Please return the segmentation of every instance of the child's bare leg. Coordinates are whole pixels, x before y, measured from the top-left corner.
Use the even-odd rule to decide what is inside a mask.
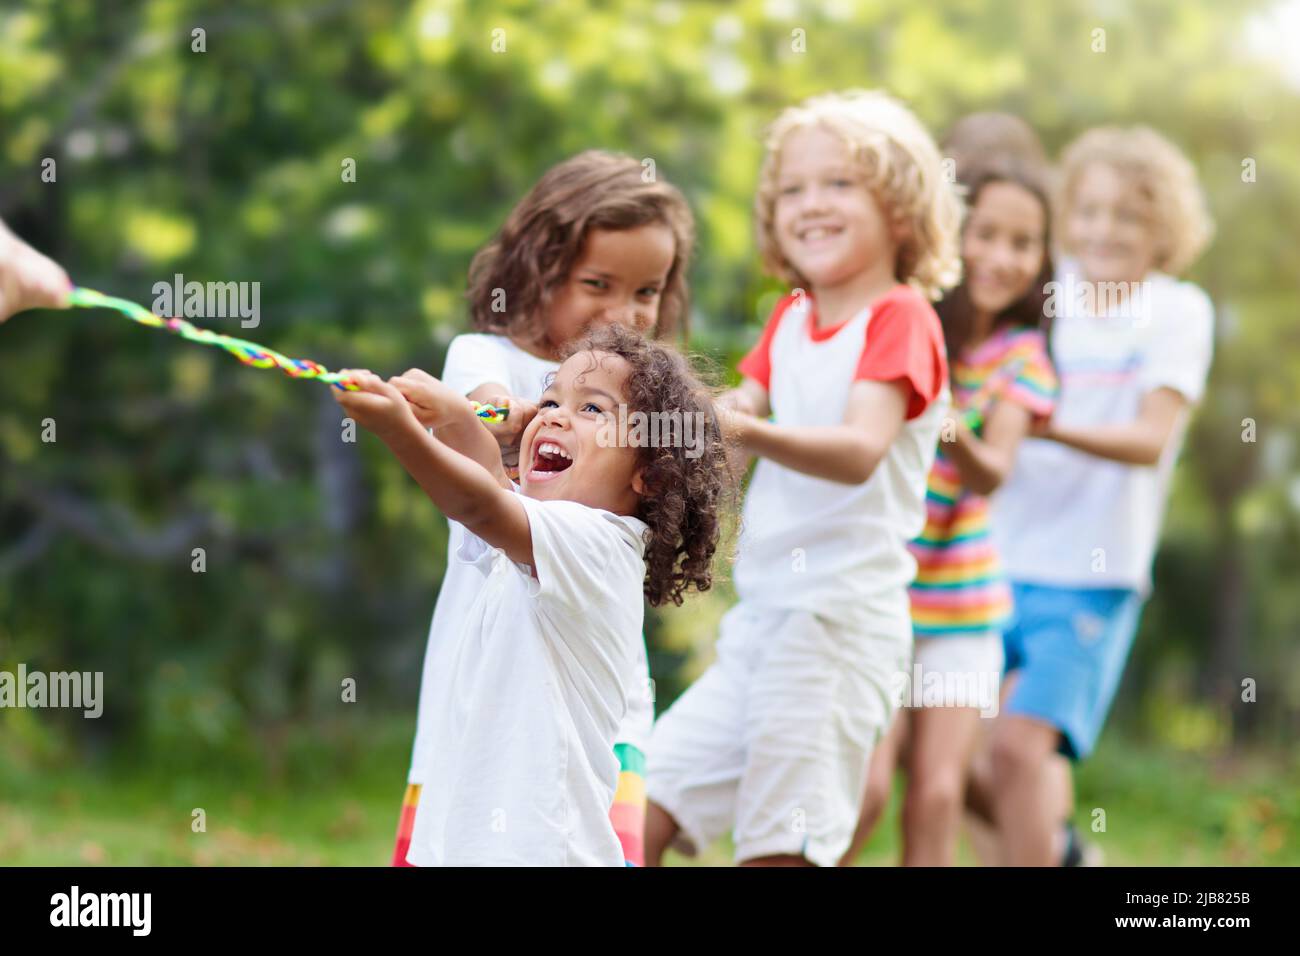
[[[889,729],[877,744],[870,758],[867,783],[857,826],[851,845],[839,862],[839,866],[850,866],[867,843],[889,801],[894,773],[898,765],[902,742],[907,731],[908,711],[900,709]]]
[[[1073,815],[1075,807],[1072,768],[1069,760],[1058,753],[1051,758],[1049,771],[1053,803],[1057,808],[1062,822],[1067,821]]]
[[[995,825],[995,799],[991,750],[994,730],[998,725],[997,718],[993,720],[981,720],[976,736],[973,755],[970,761],[964,807],[981,821],[990,825]],[[1015,684],[1019,671],[1014,671],[1002,677],[999,702],[1004,706]]]
[[[992,867],[1004,865],[1001,856],[1001,845],[995,825],[982,819],[968,811],[964,816],[965,834],[979,866]]]
[[[1063,860],[1066,850],[1066,825],[1073,815],[1074,809],[1074,791],[1071,765],[1069,760],[1058,753],[1050,756],[1047,770],[1049,799],[1056,815],[1053,842],[1053,856],[1056,861]]]
[[[977,749],[969,767],[967,785],[965,796],[965,808],[974,817],[984,823],[992,825],[995,821],[995,797],[991,754],[987,744],[977,744]]]
[[[975,752],[968,770],[965,798],[965,831],[978,862],[982,866],[1002,866],[1001,848],[996,827],[995,805],[991,753],[992,731],[997,721],[981,720],[977,733]]]
[[[955,860],[968,763],[979,728],[979,710],[971,707],[931,707],[916,709],[911,716],[912,732],[908,766],[908,784],[903,813],[904,854],[903,866],[952,866]]]
[[[995,732],[992,750],[997,822],[1003,851],[1003,864],[1015,866],[1049,866],[1059,862],[1054,853],[1054,836],[1061,823],[1059,793],[1052,786],[1052,759],[1055,754],[1060,735],[1057,728],[1036,719],[1018,716],[1008,716],[1000,719]]]
[[[677,823],[667,811],[653,801],[648,801],[646,810],[644,848],[646,867],[661,867],[664,853],[680,829]]]

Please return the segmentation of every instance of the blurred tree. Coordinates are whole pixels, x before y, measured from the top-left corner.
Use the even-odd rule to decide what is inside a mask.
[[[545,167],[581,148],[601,146],[655,159],[657,172],[684,187],[699,217],[694,345],[732,367],[778,287],[759,273],[749,222],[764,125],[782,106],[820,89],[882,85],[905,98],[938,134],[964,111],[1005,108],[1031,121],[1052,152],[1090,124],[1150,122],[1185,147],[1197,162],[1219,224],[1218,240],[1194,273],[1220,307],[1220,337],[1210,393],[1185,452],[1152,602],[1129,679],[1130,698],[1157,693],[1170,673],[1192,674],[1178,694],[1215,690],[1223,710],[1241,716],[1240,677],[1261,679],[1258,729],[1294,733],[1300,721],[1297,574],[1300,495],[1295,458],[1300,359],[1294,315],[1300,248],[1291,240],[1300,210],[1300,129],[1295,85],[1244,40],[1270,5],[1148,0],[1138,4],[953,0],[949,3],[630,2],[230,2],[215,10],[187,0],[151,0],[109,9],[88,0],[32,0],[0,13],[0,216],[65,263],[78,282],[149,303],[155,281],[260,281],[263,322],[250,336],[288,353],[391,373],[413,364],[439,370],[447,340],[465,326],[464,275],[471,256]],[[169,748],[229,743],[335,706],[343,677],[358,679],[360,707],[412,707],[423,640],[442,568],[444,523],[374,441],[343,442],[338,411],[323,388],[267,375],[98,313],[20,316],[0,332],[0,662],[105,671],[111,705],[100,731]],[[692,649],[711,635],[670,615],[651,627],[662,705],[690,674]],[[57,422],[57,442],[40,440],[45,418]],[[1254,419],[1258,441],[1242,441],[1245,418]],[[204,548],[206,571],[192,571],[194,548]],[[42,181],[43,160],[55,160],[56,181]]]

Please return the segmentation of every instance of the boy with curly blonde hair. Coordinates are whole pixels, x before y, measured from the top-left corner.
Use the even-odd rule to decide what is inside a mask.
[[[1192,164],[1171,142],[1147,127],[1091,129],[1066,148],[1062,159],[1059,243],[1065,253],[1049,296],[1052,352],[1062,386],[1055,413],[1035,430],[1039,439],[1022,443],[1015,471],[997,498],[993,526],[1013,589],[1017,620],[1004,636],[1009,693],[992,731],[991,773],[985,783],[1007,865],[1047,865],[1060,859],[1052,838],[1060,830],[1063,802],[1054,753],[1079,761],[1092,751],[1119,683],[1151,583],[1150,571],[1171,476],[1190,412],[1202,396],[1212,355],[1214,309],[1202,289],[1178,279],[1211,238],[1212,226]]]
[[[834,865],[846,849],[855,827],[869,754],[896,707],[896,680],[911,652],[908,587],[916,568],[906,544],[924,525],[926,480],[949,399],[943,331],[929,300],[957,281],[960,207],[933,141],[910,111],[883,93],[852,91],[815,97],[782,113],[770,129],[756,202],[759,245],[767,268],[794,287],[776,306],[757,344],[741,362],[742,384],[721,399],[730,438],[760,460],[747,493],[734,578],[740,601],[722,620],[715,664],[658,720],[647,757],[647,863],[656,864],[672,840],[688,851],[733,830],[736,860],[745,865]]]

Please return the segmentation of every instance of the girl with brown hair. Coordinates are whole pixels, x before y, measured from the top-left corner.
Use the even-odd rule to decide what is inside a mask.
[[[505,421],[487,426],[500,445],[507,472],[516,477],[520,438],[537,411],[537,401],[567,348],[591,328],[612,324],[663,337],[684,336],[689,307],[686,273],[694,242],[694,220],[682,193],[631,157],[593,149],[576,155],[550,168],[512,210],[497,234],[476,254],[470,266],[468,296],[474,332],[457,336],[450,345],[441,379],[446,385],[473,400],[509,407]],[[393,864],[405,865],[415,814],[431,760],[433,743],[427,731],[428,716],[438,705],[433,693],[436,671],[448,665],[442,654],[452,645],[473,593],[473,571],[454,559],[465,529],[450,521],[447,568],[431,623],[422,679],[415,741]],[[643,754],[654,715],[648,668],[643,642],[634,665],[639,685],[614,748],[623,772],[611,815],[629,864],[641,863],[644,813]]]

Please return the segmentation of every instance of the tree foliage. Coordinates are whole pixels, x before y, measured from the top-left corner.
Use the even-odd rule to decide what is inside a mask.
[[[289,354],[392,374],[414,365],[438,371],[449,338],[465,327],[464,286],[468,259],[545,167],[581,148],[604,147],[655,160],[657,172],[683,187],[699,218],[700,244],[693,268],[695,346],[732,367],[777,288],[759,272],[750,214],[764,125],[783,106],[817,90],[882,85],[907,100],[937,134],[968,110],[1006,109],[1030,120],[1053,153],[1090,124],[1149,122],[1195,158],[1219,226],[1216,242],[1192,274],[1216,300],[1220,332],[1210,390],[1185,452],[1127,698],[1179,705],[1211,693],[1217,722],[1235,713],[1238,729],[1294,730],[1300,714],[1297,417],[1300,142],[1296,87],[1245,42],[1266,4],[956,1],[943,4],[818,2],[394,2],[346,3],[33,0],[0,13],[0,217],[65,264],[78,283],[148,303],[157,281],[259,281],[262,324],[245,334]],[[341,441],[339,412],[323,388],[244,368],[227,357],[136,328],[104,312],[24,315],[0,329],[0,663],[104,672],[110,708],[97,730],[119,739],[220,744],[337,705],[342,678],[358,679],[360,707],[410,707],[445,548],[444,523],[374,440]],[[1244,722],[1236,685],[1250,675],[1261,683],[1258,719]],[[681,681],[665,640],[657,672],[664,700]],[[41,441],[44,420],[56,422],[57,441]],[[42,181],[43,160],[55,160],[56,181]],[[31,727],[0,712],[0,727]],[[1258,441],[1241,439],[1248,418]],[[201,547],[207,570],[191,570]]]

